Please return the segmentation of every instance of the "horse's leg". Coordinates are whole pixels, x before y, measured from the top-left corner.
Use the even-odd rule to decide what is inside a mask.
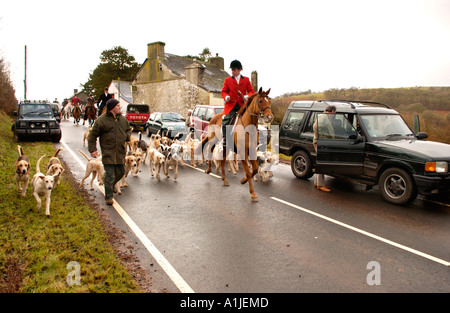
[[[251,161],[252,169],[251,178],[253,178],[258,172],[259,166],[257,160],[251,160],[250,163]]]
[[[208,166],[206,170],[205,171],[206,174],[209,174],[211,171],[211,167],[212,163],[211,165],[212,161],[210,160],[208,160],[207,163]]]
[[[245,184],[247,181],[249,184],[249,191],[251,195],[251,198],[252,202],[257,202],[258,200],[258,198],[254,191],[252,179],[252,173],[250,173],[250,171],[247,159],[241,161],[245,172],[247,176],[241,179],[241,184]]]
[[[225,172],[226,162],[226,158],[222,158],[224,159],[220,160],[221,172],[221,174],[224,186],[228,186],[230,185],[229,182],[226,177]]]
[[[207,160],[207,169],[205,171],[206,175],[207,174],[211,173],[212,169],[211,170],[212,162],[212,148],[210,146],[210,141],[206,143],[205,146],[206,149],[205,148],[203,152],[204,154],[206,150],[207,156],[206,158]]]

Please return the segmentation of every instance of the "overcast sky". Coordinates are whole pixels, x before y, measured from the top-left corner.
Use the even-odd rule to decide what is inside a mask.
[[[89,74],[99,64],[101,52],[122,45],[140,64],[146,59],[148,43],[159,41],[166,42],[165,52],[177,55],[197,55],[206,47],[224,58],[226,71],[234,58],[240,60],[244,68],[242,75],[249,76],[255,69],[258,73],[260,86],[265,90],[270,88],[273,97],[286,93],[306,90],[321,91],[333,88],[380,88],[424,86],[450,86],[450,0],[298,0],[292,1],[240,0],[214,1],[210,0],[122,1],[88,1],[17,0],[2,2],[0,13],[0,54],[8,63],[18,99],[23,99],[24,59],[24,45],[28,50],[27,95],[28,99],[61,99],[71,96],[76,88],[81,90],[80,84],[86,82]]]

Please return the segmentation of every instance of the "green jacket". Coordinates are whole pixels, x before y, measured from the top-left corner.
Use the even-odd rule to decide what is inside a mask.
[[[91,153],[97,150],[96,144],[98,136],[99,138],[103,164],[125,164],[126,148],[126,142],[130,141],[131,129],[128,120],[120,114],[115,118],[111,112],[107,112],[99,117],[94,124],[88,138],[88,151]]]

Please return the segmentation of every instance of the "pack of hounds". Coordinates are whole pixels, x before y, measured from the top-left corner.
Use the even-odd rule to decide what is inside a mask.
[[[127,144],[127,154],[125,158],[125,174],[115,186],[116,193],[121,194],[121,188],[128,187],[127,178],[130,173],[135,177],[139,174],[141,166],[148,158],[151,176],[155,176],[157,180],[161,181],[161,169],[166,178],[170,178],[170,170],[174,171],[174,181],[178,176],[178,165],[185,167],[185,161],[190,161],[191,166],[195,168],[198,164],[202,165],[205,160],[203,155],[199,158],[193,156],[201,144],[201,140],[193,138],[192,132],[182,141],[182,134],[176,135],[173,139],[157,134],[151,136],[149,144],[142,139],[141,133],[138,134],[138,138],[132,136]],[[31,178],[32,193],[37,202],[37,210],[41,208],[41,197],[45,196],[46,203],[45,212],[46,216],[50,216],[51,191],[57,186],[64,169],[58,156],[63,148],[59,148],[53,157],[48,162],[46,174],[40,172],[40,162],[46,155],[40,157],[36,165],[36,174]],[[21,146],[18,146],[19,156],[15,164],[15,177],[18,191],[24,198],[30,179],[30,163]],[[85,180],[91,175],[90,190],[94,190],[93,183],[97,177],[99,186],[104,184],[105,173],[101,157],[91,158],[81,150],[76,150],[87,159],[85,173],[80,183],[80,187],[84,187]],[[278,156],[268,151],[257,151],[258,172],[262,182],[267,182],[273,175],[271,167],[279,162]],[[222,145],[215,145],[210,158],[215,166],[218,173],[223,155]],[[239,162],[234,152],[230,150],[226,163],[229,173],[231,170],[235,176],[239,170]],[[83,135],[83,146],[85,146],[91,127]]]
[[[19,156],[15,163],[15,178],[18,191],[22,197],[26,197],[26,193],[29,183],[31,183],[32,189],[32,194],[37,202],[37,209],[40,210],[42,202],[40,197],[45,197],[46,202],[45,207],[45,215],[49,217],[50,215],[51,192],[56,186],[60,184],[60,180],[61,174],[65,171],[58,156],[62,148],[58,149],[53,157],[51,157],[47,165],[47,169],[46,174],[40,172],[40,162],[46,155],[42,155],[37,162],[36,167],[36,173],[30,181],[30,175],[31,165],[29,159],[25,154],[22,147],[18,144],[18,150]]]

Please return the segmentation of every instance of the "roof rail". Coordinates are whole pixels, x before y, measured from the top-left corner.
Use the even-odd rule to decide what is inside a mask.
[[[325,100],[318,100],[318,102],[342,102],[349,103],[350,105],[353,109],[355,108],[353,104],[354,103],[373,104],[381,105],[384,106],[389,109],[393,109],[388,105],[383,103],[371,101],[359,100],[350,100],[332,99],[327,99]]]

